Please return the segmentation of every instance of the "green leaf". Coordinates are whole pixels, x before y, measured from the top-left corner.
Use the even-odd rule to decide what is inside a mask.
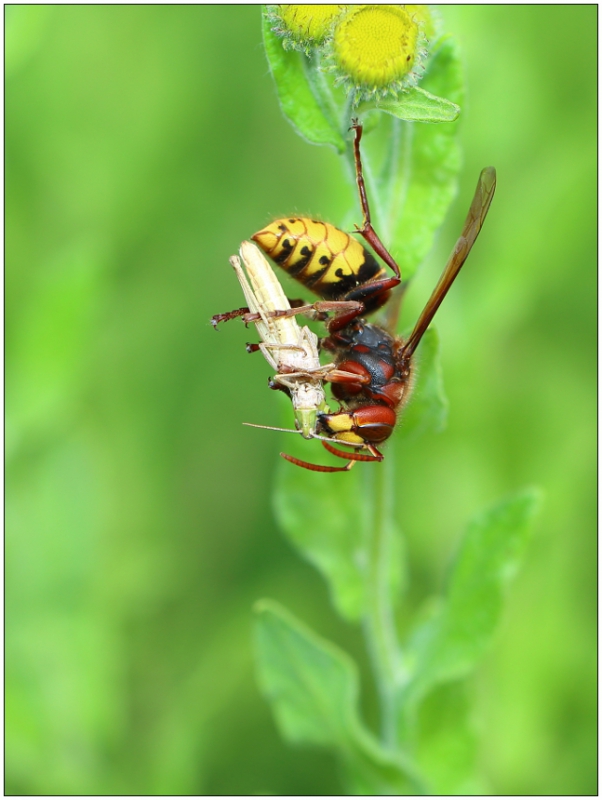
[[[400,131],[401,140],[396,147],[396,157],[389,167],[385,195],[381,207],[386,210],[386,224],[383,229],[389,231],[391,249],[398,262],[404,280],[410,279],[431,248],[435,233],[441,225],[457,189],[457,177],[461,163],[459,146],[457,141],[458,125],[452,122],[431,125],[415,122],[403,122],[395,120],[394,124]],[[450,103],[460,106],[463,100],[463,76],[458,52],[453,40],[448,39],[441,46],[433,58],[421,85],[422,90],[429,95],[448,98]]]
[[[274,79],[282,111],[292,124],[298,133],[308,141],[315,144],[331,144],[341,153],[345,150],[345,142],[339,130],[332,110],[328,105],[325,94],[320,91],[321,77],[317,72],[317,65],[302,53],[294,50],[285,50],[282,45],[282,40],[274,34],[267,16],[263,13],[263,41],[271,73]]]
[[[501,614],[503,591],[510,578],[515,574],[527,542],[531,521],[538,506],[539,493],[534,490],[526,490],[476,518],[470,524],[451,572],[448,588],[443,602],[438,612],[415,633],[409,646],[409,660],[414,676],[406,690],[406,700],[414,703],[435,684],[466,676],[475,665],[489,644]]]
[[[283,461],[277,470],[273,504],[276,519],[282,530],[300,554],[320,571],[328,583],[333,603],[339,614],[349,621],[359,621],[368,611],[372,602],[374,574],[371,570],[376,537],[385,536],[387,543],[386,569],[379,573],[380,592],[385,592],[393,604],[397,602],[404,568],[401,550],[401,535],[391,515],[390,503],[382,501],[377,475],[386,469],[386,464],[358,464],[350,472],[330,474],[298,469]],[[316,442],[310,443],[298,437],[287,436],[286,451],[302,459],[341,466],[345,462],[328,455]],[[392,442],[387,451],[387,459],[394,461]]]
[[[353,749],[341,753],[341,763],[343,774],[343,780],[347,789],[346,794],[375,796],[382,795],[418,795],[431,794],[425,780],[405,754],[394,756],[380,746],[374,736],[363,731]]]
[[[360,464],[348,473],[327,474],[292,468],[290,464],[283,462],[277,472],[274,499],[274,510],[278,523],[299,552],[323,574],[329,583],[334,604],[341,615],[351,621],[359,619],[367,607],[366,583],[367,579],[369,511],[365,503],[361,482],[368,477]],[[295,440],[287,442],[287,450],[307,460],[308,442]],[[315,443],[312,457],[324,464],[328,457]],[[381,465],[365,465],[373,468]]]
[[[408,440],[415,438],[429,431],[439,432],[444,429],[447,419],[448,403],[444,392],[443,381],[439,352],[439,339],[435,329],[430,327],[424,335],[420,344],[419,353],[417,357],[416,375],[416,385],[407,407],[403,412],[399,426],[399,435]]]
[[[458,117],[461,110],[459,105],[448,100],[438,97],[419,87],[414,87],[395,99],[385,99],[374,103],[372,107],[386,112],[402,120],[425,123],[442,123],[455,121]]]
[[[293,744],[312,744],[333,748],[338,755],[353,794],[413,794],[424,789],[422,782],[406,757],[383,750],[374,736],[361,722],[358,711],[359,681],[357,667],[349,656],[333,644],[319,637],[278,604],[265,600],[257,604],[256,647],[259,681],[262,691],[270,703],[277,723],[283,737]]]
[[[438,795],[462,795],[485,794],[484,787],[477,785],[475,776],[476,758],[476,734],[470,716],[470,704],[465,680],[438,686],[426,699],[420,709],[417,727],[416,759],[424,775],[428,775],[432,793]]]

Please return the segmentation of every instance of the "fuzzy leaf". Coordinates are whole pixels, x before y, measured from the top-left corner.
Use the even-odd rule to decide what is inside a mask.
[[[292,468],[290,464],[282,462],[277,474],[274,498],[274,510],[278,523],[299,552],[322,573],[329,583],[334,604],[341,615],[351,621],[360,619],[367,605],[366,589],[368,554],[367,530],[369,523],[368,514],[361,483],[366,480],[366,472],[360,464],[348,473],[327,474]],[[309,443],[296,440],[300,437],[291,437],[286,446],[288,451],[307,459]],[[333,460],[314,442],[311,456],[321,463]],[[381,465],[364,465],[373,468]]]
[[[409,647],[409,660],[414,677],[406,690],[406,699],[414,703],[435,684],[465,676],[476,664],[489,644],[500,617],[505,585],[517,570],[529,533],[531,520],[538,506],[538,493],[533,490],[526,490],[476,518],[470,524],[451,572],[446,595],[438,612],[415,632]]]
[[[438,97],[419,87],[414,87],[394,100],[385,99],[375,103],[373,107],[386,112],[402,120],[426,123],[442,123],[455,121],[458,117],[461,110],[459,105],[443,98]]]
[[[416,758],[423,773],[428,776],[432,793],[436,795],[463,795],[486,794],[483,787],[475,777],[477,737],[470,716],[470,704],[465,680],[445,684],[438,687],[432,692],[421,706],[417,725]]]
[[[257,604],[256,647],[259,682],[263,692],[270,703],[281,734],[291,743],[320,745],[334,749],[341,761],[347,781],[355,794],[412,794],[421,788],[421,782],[406,759],[383,750],[371,732],[366,729],[359,718],[358,707],[359,684],[357,667],[350,657],[336,646],[318,636],[275,602],[264,600]]]
[[[316,144],[330,144],[340,152],[345,150],[345,142],[329,109],[316,90],[316,83],[319,79],[318,75],[313,73],[317,68],[308,58],[298,51],[284,49],[281,39],[272,32],[270,22],[264,13],[263,18],[263,37],[265,50],[271,73],[275,82],[279,100],[282,111],[300,135],[310,142]]]
[[[448,403],[444,392],[443,381],[439,352],[439,340],[435,328],[430,328],[424,335],[420,344],[417,367],[416,385],[407,407],[403,412],[399,426],[399,435],[407,440],[415,438],[430,430],[438,432],[444,429],[447,419]]]
[[[410,279],[431,248],[435,233],[441,225],[457,189],[457,177],[461,162],[459,146],[457,141],[458,125],[452,122],[430,125],[417,122],[396,122],[402,126],[400,152],[388,177],[386,203],[388,222],[386,229],[391,231],[391,249],[397,259],[404,280]],[[422,90],[434,96],[445,97],[453,104],[461,106],[463,99],[463,77],[458,52],[453,40],[449,39],[443,43],[433,58],[421,85]]]

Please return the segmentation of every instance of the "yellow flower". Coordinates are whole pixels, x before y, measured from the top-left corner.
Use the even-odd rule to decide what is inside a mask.
[[[283,4],[267,6],[267,11],[275,33],[283,37],[283,47],[307,50],[312,46],[322,43],[331,32],[335,19],[348,7],[344,5],[310,5]]]
[[[339,20],[335,27],[331,43],[330,64],[337,74],[339,83],[344,82],[349,90],[354,91],[356,99],[395,93],[416,83],[422,69],[422,62],[426,54],[424,48],[426,40],[423,30],[430,16],[425,6],[387,5],[363,5],[354,7]]]

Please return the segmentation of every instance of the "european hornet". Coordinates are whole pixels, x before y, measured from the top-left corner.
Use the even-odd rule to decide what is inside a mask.
[[[277,220],[251,237],[263,250],[292,276],[320,297],[321,301],[305,305],[295,301],[295,307],[275,316],[291,316],[304,312],[325,320],[327,311],[335,313],[327,322],[328,336],[320,342],[321,349],[333,354],[333,366],[322,378],[331,383],[333,394],[342,406],[338,412],[318,411],[316,433],[325,434],[323,443],[328,452],[350,460],[344,468],[315,465],[281,453],[289,461],[310,470],[328,472],[347,471],[357,461],[380,461],[384,458],[377,447],[390,436],[395,426],[398,413],[409,397],[412,385],[414,352],[471,250],[481,229],[493,198],[496,185],[496,173],[493,167],[483,169],[461,234],[434,290],[406,341],[377,325],[366,322],[364,316],[377,311],[387,302],[393,289],[401,284],[400,269],[372,227],[362,168],[360,149],[362,125],[353,121],[356,177],[364,221],[356,230],[391,269],[395,275],[387,277],[386,271],[362,244],[330,224],[302,218]],[[364,448],[369,453],[339,451],[328,440],[359,449]],[[214,323],[244,314],[247,308],[212,318]]]

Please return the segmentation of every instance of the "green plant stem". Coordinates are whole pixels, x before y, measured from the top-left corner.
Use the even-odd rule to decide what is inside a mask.
[[[370,473],[365,486],[366,506],[369,510],[366,523],[368,536],[368,554],[367,575],[369,606],[363,622],[363,628],[379,696],[381,712],[381,739],[383,746],[391,750],[397,748],[398,714],[399,699],[405,680],[401,654],[396,632],[391,581],[393,550],[393,539],[396,534],[394,520],[394,486],[395,460],[390,451],[388,456],[378,468]],[[381,186],[377,186],[364,151],[363,160],[364,176],[372,203],[371,208],[378,218],[383,220],[382,201],[390,190],[391,180],[383,182],[384,193]],[[351,178],[355,183],[355,166],[352,141],[348,140],[345,156],[346,165]],[[397,126],[396,135],[391,138],[391,148],[399,149],[400,130]],[[396,153],[390,153],[390,159],[396,159]]]
[[[342,107],[340,129],[342,136],[346,139],[348,139],[348,134],[353,116],[354,104],[351,96],[347,96]]]
[[[403,209],[406,204],[408,188],[410,183],[413,160],[412,157],[414,124],[397,120],[393,121],[395,149],[395,168],[391,170],[388,188],[388,201],[387,229],[392,241],[394,232],[401,222]]]
[[[393,555],[393,538],[394,534],[393,513],[395,459],[391,457],[386,459],[372,475],[372,479],[366,487],[367,502],[370,508],[369,524],[368,561],[367,569],[369,606],[363,625],[368,650],[370,654],[381,705],[381,737],[383,745],[393,751],[397,745],[398,713],[398,700],[404,679],[400,648],[396,635],[391,584],[391,562]]]
[[[325,116],[333,127],[337,126],[338,108],[329,83],[325,78],[324,74],[320,68],[320,56],[317,51],[309,58],[303,58],[303,63],[304,73],[314,96]]]

